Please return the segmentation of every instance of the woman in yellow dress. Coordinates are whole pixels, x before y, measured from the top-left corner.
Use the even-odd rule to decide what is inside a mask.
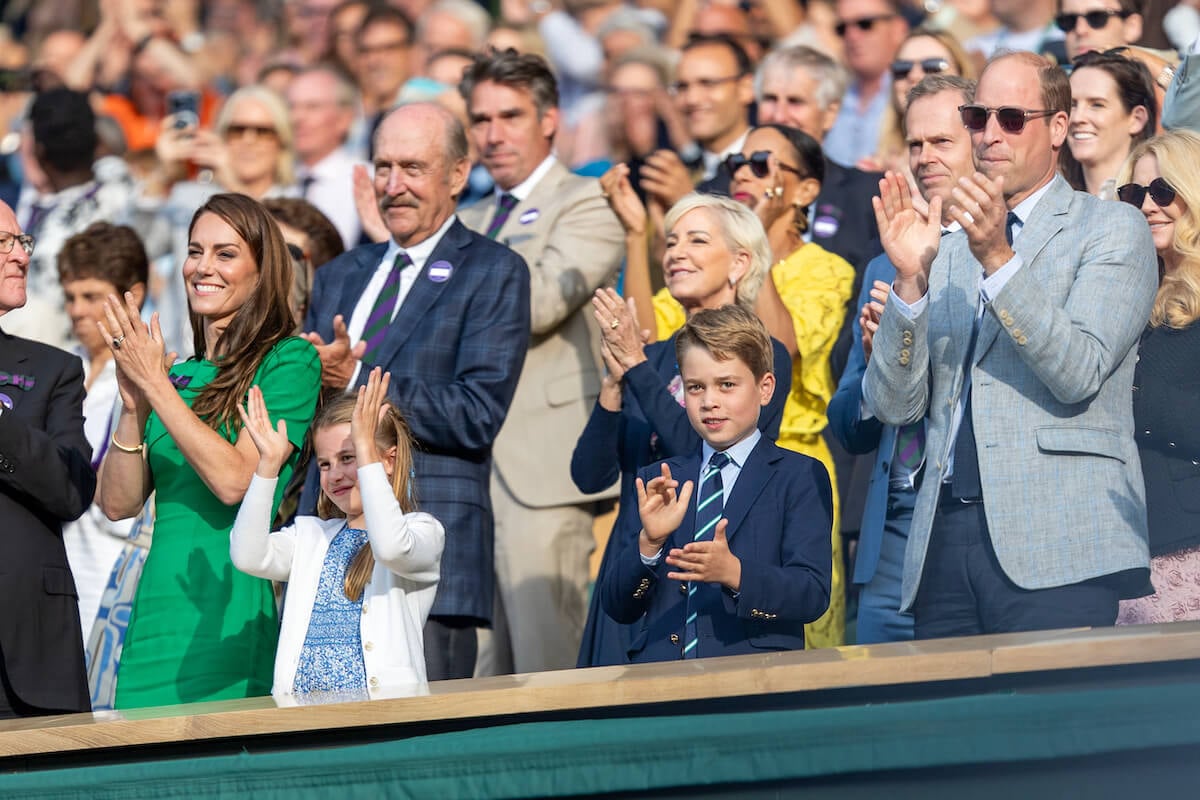
[[[821,434],[827,424],[826,407],[836,387],[829,364],[830,353],[840,331],[855,276],[853,267],[840,257],[805,239],[809,208],[819,192],[824,173],[824,160],[819,143],[797,129],[769,124],[750,131],[741,153],[729,156],[726,163],[732,176],[731,197],[753,209],[762,221],[776,262],[758,295],[755,310],[773,336],[787,347],[793,362],[792,387],[785,406],[778,445],[822,460],[837,486],[831,454]],[[832,536],[834,558],[830,607],[825,615],[805,628],[808,647],[839,646],[845,639],[845,575],[839,529],[836,491]],[[664,290],[653,297],[658,338],[665,338],[682,326],[686,317],[680,305]]]

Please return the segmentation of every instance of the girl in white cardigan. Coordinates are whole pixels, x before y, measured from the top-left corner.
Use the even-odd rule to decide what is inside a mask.
[[[353,700],[422,690],[426,679],[422,631],[436,593],[444,541],[444,527],[431,515],[416,511],[411,486],[411,440],[407,424],[386,398],[390,376],[375,368],[357,394],[339,397],[321,409],[313,426],[313,441],[320,477],[319,517],[298,516],[293,525],[272,533],[270,513],[279,471],[291,451],[284,420],[273,429],[260,391],[254,386],[241,413],[245,428],[260,453],[260,461],[231,532],[231,559],[238,569],[255,576],[288,583],[274,673],[273,695],[281,699]]]

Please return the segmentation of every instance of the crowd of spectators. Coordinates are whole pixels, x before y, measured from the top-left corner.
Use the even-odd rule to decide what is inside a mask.
[[[0,516],[9,527],[0,556],[29,574],[0,573],[0,597],[25,612],[0,618],[0,717],[268,695],[299,700],[371,697],[432,680],[921,637],[1200,618],[1200,440],[1192,434],[1200,296],[1200,81],[1200,4],[1195,0],[746,0],[13,0],[0,10]],[[731,513],[717,532],[688,530],[711,501]],[[755,525],[781,531],[737,534],[752,489]],[[727,361],[734,366],[710,387],[697,371]],[[800,497],[815,538],[784,506]],[[806,586],[804,602],[776,587],[795,578]]]

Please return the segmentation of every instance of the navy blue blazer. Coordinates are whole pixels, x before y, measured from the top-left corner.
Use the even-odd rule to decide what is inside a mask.
[[[493,521],[489,496],[491,449],[511,402],[530,338],[530,277],[525,261],[511,250],[472,231],[456,220],[431,254],[399,310],[373,363],[364,362],[357,381],[365,383],[370,369],[377,365],[392,373],[389,396],[407,420],[417,444],[414,454],[415,488],[419,507],[440,519],[447,532],[439,585],[432,616],[473,618],[477,624],[490,624],[493,598]],[[333,316],[341,314],[347,322],[388,245],[384,243],[355,248],[317,270],[305,327],[331,341]],[[439,267],[431,277],[429,268],[436,263]]]
[[[698,657],[726,656],[773,650],[791,650],[804,648],[804,624],[817,619],[829,607],[832,564],[830,533],[832,525],[832,490],[827,470],[818,460],[781,448],[764,436],[751,452],[724,507],[730,550],[741,560],[742,574],[740,592],[737,596],[716,584],[701,584],[691,601],[698,614]],[[629,656],[633,664],[681,659],[687,610],[686,584],[666,577],[672,569],[664,557],[653,568],[642,563],[636,537],[629,540],[598,588],[605,611],[619,623],[641,623],[631,640]],[[679,481],[698,480],[701,457],[699,448],[689,457],[666,459]],[[664,553],[691,541],[695,523],[695,496],[686,515],[664,548]],[[644,481],[660,474],[662,469],[657,463],[640,471]]]
[[[628,540],[636,539],[640,526],[634,479],[641,468],[664,459],[688,454],[701,447],[701,437],[692,427],[683,408],[667,388],[676,374],[675,335],[665,341],[652,343],[644,349],[648,360],[630,370],[624,378],[622,411],[610,413],[597,403],[574,449],[570,473],[577,487],[586,494],[604,490],[620,477],[621,486],[618,515],[603,553],[597,578],[597,586]],[[584,667],[626,663],[630,638],[628,626],[619,625],[605,614],[594,591],[591,601],[577,666]],[[772,441],[778,438],[785,402],[791,388],[791,359],[783,345],[773,339],[776,387],[772,400],[760,413],[758,429]]]
[[[83,432],[83,369],[79,358],[49,346],[0,332],[0,401],[5,406],[0,416],[0,591],[6,611],[0,615],[0,649],[12,691],[23,701],[38,708],[62,711],[91,711],[85,668],[76,589],[62,539],[62,523],[78,518],[91,504],[97,480],[90,464],[92,450]]]
[[[861,340],[861,328],[857,309],[853,316],[853,344],[847,365],[827,409],[830,432],[849,453],[859,455],[876,451],[865,500],[853,579],[855,583],[868,583],[874,575],[878,561],[887,509],[891,462],[894,454],[897,428],[885,425],[873,417],[861,419],[862,382],[867,363]],[[869,301],[871,287],[876,279],[890,284],[895,279],[895,269],[885,253],[873,259],[864,273],[862,287],[858,297],[858,310]]]

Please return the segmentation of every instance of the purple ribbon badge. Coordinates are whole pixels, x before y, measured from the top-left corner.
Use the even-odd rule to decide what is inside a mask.
[[[186,388],[190,383],[191,379],[191,375],[171,375],[169,379],[173,386],[178,390]]]
[[[34,388],[36,381],[34,376],[30,375],[25,375],[0,371],[0,386],[11,385],[24,391],[28,391]],[[7,407],[11,408],[11,405]]]

